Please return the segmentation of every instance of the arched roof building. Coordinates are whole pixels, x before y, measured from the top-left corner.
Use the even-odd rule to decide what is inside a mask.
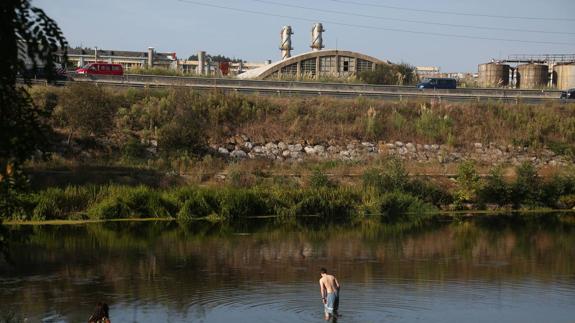
[[[320,76],[345,77],[355,75],[359,72],[373,70],[376,65],[387,64],[391,64],[387,61],[383,61],[373,57],[356,52],[340,50],[319,50],[301,54],[239,74],[237,78],[248,79],[255,79],[292,78],[298,78],[303,77],[314,78]]]

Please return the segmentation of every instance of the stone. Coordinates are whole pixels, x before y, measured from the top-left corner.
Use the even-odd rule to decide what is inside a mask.
[[[250,141],[250,138],[247,136],[243,134],[242,133],[241,137],[243,140],[247,142],[248,141]]]
[[[289,150],[285,150],[282,152],[282,156],[285,157],[289,157],[291,153]]]
[[[255,146],[252,148],[252,152],[256,154],[259,154],[263,153],[263,149],[262,146]]]
[[[342,151],[339,152],[340,156],[350,157],[351,155],[350,151],[346,150]]]
[[[395,145],[391,143],[387,143],[386,142],[385,147],[389,149],[394,149],[395,147]]]
[[[411,152],[415,152],[416,150],[416,148],[414,144],[410,142],[409,144],[408,142],[405,146],[406,149]]]
[[[301,150],[302,152],[303,147],[302,145],[298,143],[299,144],[295,144],[294,147],[294,151],[300,152]]]
[[[291,152],[290,153],[290,157],[294,159],[296,159],[300,158],[301,154],[301,152],[297,151],[293,151]]]
[[[327,153],[330,154],[334,155],[339,153],[340,149],[338,146],[329,146],[327,149]]]
[[[228,155],[229,154],[229,150],[223,147],[219,147],[218,149],[218,153],[225,155]]]
[[[265,147],[268,150],[277,149],[277,145],[275,143],[271,142],[270,142],[266,144]]]
[[[440,149],[440,146],[436,144],[432,144],[431,147],[432,150],[437,151]]]
[[[235,150],[231,152],[230,156],[234,158],[243,159],[247,157],[247,155],[244,151],[240,150]]]
[[[482,143],[474,143],[474,148],[477,149],[482,149],[483,147]]]
[[[316,154],[316,150],[313,147],[307,146],[304,149],[305,153],[310,155],[315,154]]]
[[[288,149],[288,145],[287,144],[283,142],[279,142],[277,146],[278,146],[279,149],[284,150]]]
[[[404,145],[404,143],[400,141],[396,141],[395,144],[396,147],[403,147]]]
[[[423,144],[423,149],[428,151],[431,150],[431,146],[427,144],[425,144],[424,146]]]
[[[244,147],[249,150],[251,150],[253,148],[253,144],[251,142],[247,141],[244,143]]]
[[[325,152],[325,147],[321,145],[316,145],[312,148],[314,148],[316,152],[321,153]]]

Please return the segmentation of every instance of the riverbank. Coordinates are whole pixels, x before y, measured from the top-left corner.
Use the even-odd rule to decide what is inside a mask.
[[[366,219],[375,219],[388,223],[421,221],[442,212],[463,211],[495,211],[561,209],[572,209],[575,205],[575,176],[571,173],[557,173],[546,178],[539,176],[533,165],[525,163],[515,168],[513,178],[505,178],[500,167],[493,168],[484,176],[480,176],[473,162],[461,164],[455,176],[450,180],[410,176],[401,160],[393,158],[382,161],[377,167],[365,169],[361,175],[353,180],[342,181],[337,178],[327,176],[324,169],[316,168],[303,180],[280,176],[267,176],[264,172],[248,174],[236,172],[221,182],[208,185],[175,185],[164,187],[141,185],[134,186],[113,184],[97,185],[72,185],[60,187],[50,187],[20,195],[18,199],[19,209],[7,219],[23,221],[128,219],[159,218],[185,220],[205,218],[215,221],[230,221],[257,216],[275,216],[281,221],[291,221],[302,216],[314,216],[322,220],[350,222]]]

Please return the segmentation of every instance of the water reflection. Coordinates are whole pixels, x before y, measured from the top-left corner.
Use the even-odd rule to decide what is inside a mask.
[[[453,322],[474,320],[507,322],[540,321],[570,322],[575,309],[575,227],[572,220],[526,221],[521,218],[503,221],[487,220],[458,223],[436,223],[414,228],[384,227],[375,223],[363,223],[352,227],[300,225],[280,226],[258,220],[256,224],[228,225],[196,222],[185,224],[170,222],[148,223],[110,223],[70,226],[32,226],[10,227],[12,265],[0,264],[0,312],[4,315],[10,312],[34,322],[86,321],[96,302],[102,300],[110,303],[112,320],[116,322],[186,322],[321,321],[323,315],[318,286],[319,268],[324,266],[336,274],[342,285],[341,322],[410,322],[415,320]]]

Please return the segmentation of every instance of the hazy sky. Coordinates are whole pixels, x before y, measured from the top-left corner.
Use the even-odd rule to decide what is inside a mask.
[[[575,54],[575,0],[413,0],[409,1],[387,0],[212,0],[33,0],[33,4],[43,9],[58,22],[71,46],[97,47],[107,49],[144,51],[149,47],[155,47],[157,51],[176,52],[181,59],[202,49],[211,54],[221,54],[250,61],[276,60],[280,58],[279,33],[283,25],[291,25],[295,34],[292,39],[295,54],[310,51],[311,27],[314,21],[322,22],[325,28],[324,41],[326,48],[336,48],[355,51],[395,62],[406,62],[414,65],[439,66],[442,71],[477,71],[477,64],[513,54]],[[496,38],[501,40],[472,39],[436,34],[445,34],[484,38]],[[480,27],[471,29],[460,25]],[[502,31],[485,28],[508,29]],[[461,26],[436,25],[448,24]]]

